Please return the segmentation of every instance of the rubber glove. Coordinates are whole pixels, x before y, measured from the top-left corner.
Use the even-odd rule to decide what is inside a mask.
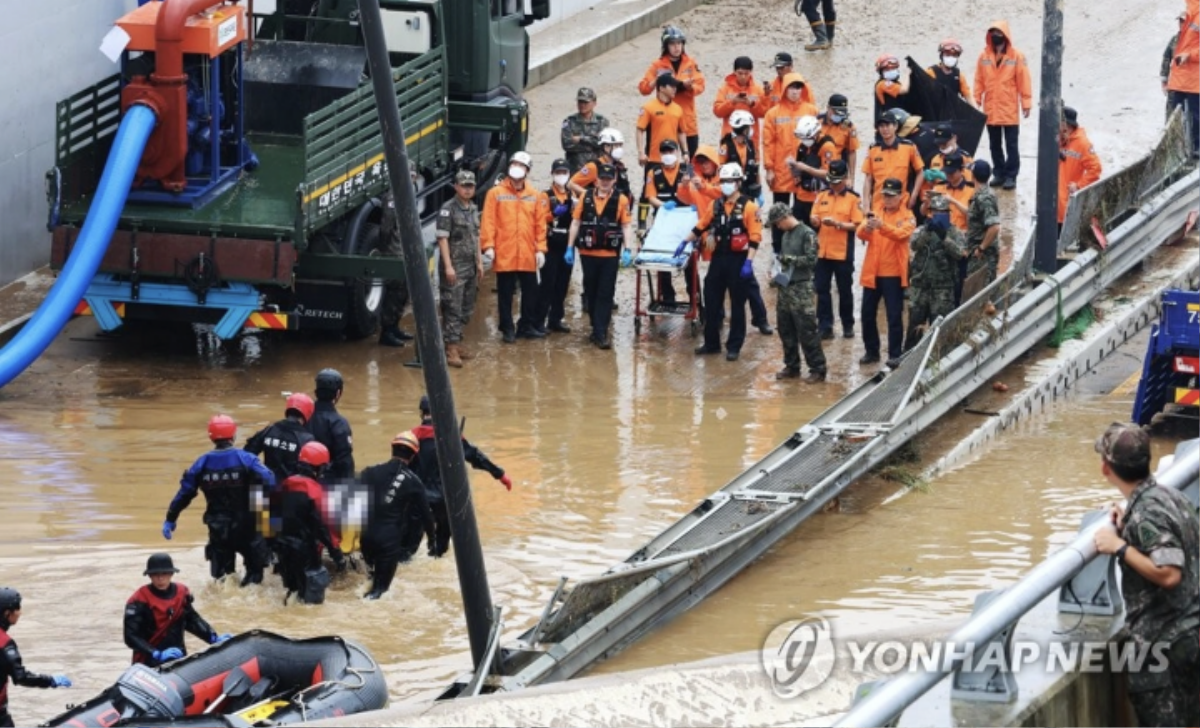
[[[164,650],[155,650],[152,654],[153,659],[158,662],[163,663],[179,659],[183,657],[183,653],[178,647],[171,647]]]
[[[569,247],[566,252],[564,256],[565,263],[569,266],[573,266],[575,259],[575,247]]]
[[[620,261],[621,267],[629,268],[632,264],[632,255],[628,248],[622,250]]]
[[[72,687],[72,681],[65,675],[57,674],[52,676],[52,687],[57,688],[67,688]]]
[[[947,180],[946,176],[941,170],[931,169],[926,169],[924,172],[925,182],[946,182]]]
[[[539,270],[542,269],[545,263],[545,254],[539,251],[535,254],[536,266]]]
[[[556,204],[552,210],[552,214],[557,217],[561,216],[565,214],[569,211],[569,205],[566,203],[559,202],[561,203]]]
[[[506,474],[499,478],[499,480],[505,487],[507,491],[511,492],[513,485],[511,478]]]
[[[219,635],[214,632],[210,639],[210,644],[214,645],[222,643],[232,638],[232,634],[228,633],[224,633]]]
[[[173,532],[176,528],[176,522],[164,521],[162,528],[162,534],[165,540],[171,540]]]
[[[747,259],[743,264],[740,275],[744,279],[749,279],[753,277],[754,273],[753,264],[752,260]]]
[[[677,202],[673,200],[669,200],[662,205],[661,209],[669,211],[677,208]]]
[[[675,250],[674,257],[679,257],[683,256],[689,243],[687,240],[683,240]]]
[[[495,256],[495,252],[494,248],[490,248],[484,251],[483,251],[481,256],[482,260],[485,265],[490,266],[494,262]]]

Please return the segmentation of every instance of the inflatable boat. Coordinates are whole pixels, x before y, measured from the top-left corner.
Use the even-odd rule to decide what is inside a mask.
[[[336,637],[294,640],[263,631],[251,631],[204,651],[154,669],[140,664],[131,665],[115,684],[87,703],[72,707],[44,725],[53,726],[243,726],[291,724],[324,718],[344,716],[385,707],[389,693],[381,670],[369,653],[359,645]]]

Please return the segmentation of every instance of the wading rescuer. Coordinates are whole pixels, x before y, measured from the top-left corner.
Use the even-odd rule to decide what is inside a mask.
[[[330,461],[329,451],[320,442],[310,442],[302,448],[299,459],[299,473],[284,481],[280,497],[281,529],[274,543],[278,559],[276,569],[281,576],[287,592],[285,603],[292,593],[298,593],[300,601],[318,605],[324,601],[325,591],[330,582],[328,571],[322,565],[320,548],[323,544],[340,572],[345,568],[344,556],[326,521],[324,487],[316,480],[322,476]]]
[[[169,506],[162,528],[162,536],[170,541],[180,515],[200,492],[204,492],[206,503],[204,520],[209,532],[209,540],[204,553],[210,564],[210,573],[215,580],[236,572],[236,554],[242,555],[246,573],[240,585],[260,584],[269,556],[268,548],[258,528],[252,489],[260,485],[273,489],[276,485],[275,475],[253,455],[233,446],[237,426],[231,417],[217,414],[209,420],[208,433],[216,448],[203,455],[183,474],[179,490]]]
[[[124,614],[124,643],[133,650],[132,662],[154,667],[181,658],[187,654],[183,632],[189,632],[209,645],[218,644],[230,638],[231,634],[219,634],[194,609],[194,598],[187,586],[181,583],[173,583],[174,574],[178,573],[169,554],[157,552],[148,558],[144,575],[149,577],[151,583],[141,586],[127,601]]]
[[[611,349],[611,343],[608,332],[611,321],[619,265],[630,265],[633,255],[630,246],[635,239],[629,208],[629,202],[625,195],[615,190],[616,170],[612,165],[602,164],[598,170],[598,184],[587,189],[574,209],[565,259],[568,264],[573,264],[577,246],[580,252],[586,308],[590,317],[591,329],[590,342],[600,349]]]
[[[15,589],[4,587],[0,589],[0,728],[10,728],[15,725],[8,711],[8,685],[10,678],[14,685],[24,687],[47,688],[72,687],[72,681],[65,675],[42,675],[28,671],[24,666],[17,646],[8,633],[17,623],[21,616],[21,595]]]
[[[285,405],[285,417],[250,437],[244,448],[251,455],[264,455],[265,466],[274,473],[276,484],[295,474],[300,450],[304,444],[313,440],[313,435],[304,428],[313,415],[315,402],[305,393],[294,393],[288,396]]]
[[[348,421],[337,412],[336,405],[343,393],[344,385],[343,378],[336,369],[326,368],[317,373],[315,380],[315,392],[316,402],[313,416],[308,423],[308,429],[315,439],[326,447],[330,455],[329,477],[335,479],[351,479],[355,473],[353,454],[352,433]]]
[[[372,586],[364,597],[369,600],[379,599],[389,589],[399,563],[408,562],[419,547],[423,532],[431,545],[436,541],[436,524],[428,501],[425,486],[410,466],[420,447],[418,438],[411,430],[396,435],[391,442],[392,457],[389,461],[364,469],[359,480],[370,488],[370,507],[368,520],[361,541],[362,555],[372,574]]]
[[[431,557],[439,557],[445,554],[449,547],[451,539],[449,516],[441,480],[430,401],[427,395],[423,395],[419,403],[421,424],[411,431],[418,438],[419,448],[416,460],[410,464],[424,485],[428,500],[436,522],[436,538],[428,543],[428,552]],[[511,493],[513,482],[504,470],[495,464],[479,449],[463,438],[462,443],[465,462],[477,470],[485,470]]]
[[[1101,554],[1114,554],[1123,575],[1121,586],[1125,604],[1125,624],[1115,638],[1150,653],[1141,669],[1128,671],[1129,693],[1140,726],[1200,726],[1200,631],[1200,528],[1194,507],[1180,491],[1158,485],[1150,470],[1151,452],[1149,435],[1134,424],[1113,423],[1095,443],[1095,451],[1101,455],[1101,473],[1127,500],[1127,506],[1113,505],[1110,511],[1111,528],[1097,530],[1094,543]],[[1166,656],[1167,669],[1153,669],[1159,655]]]

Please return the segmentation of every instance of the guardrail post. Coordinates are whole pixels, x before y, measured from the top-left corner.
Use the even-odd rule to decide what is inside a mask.
[[[1016,619],[987,643],[977,647],[974,653],[959,671],[954,672],[951,693],[952,700],[983,702],[1012,702],[1017,698],[1018,686],[1012,670],[1012,638],[1016,624]],[[993,600],[1002,594],[1004,589],[977,594],[972,615],[978,614]]]
[[[852,707],[868,697],[873,690],[885,684],[888,680],[875,680],[861,683],[856,689],[852,699]],[[891,720],[883,724],[880,728],[896,728],[902,715],[902,711]]]
[[[1059,588],[1058,611],[1064,613],[1113,616],[1123,611],[1123,599],[1115,578],[1115,560],[1110,556],[1101,555],[1086,564],[1081,571]],[[1084,531],[1098,521],[1108,517],[1108,510],[1099,510],[1084,514],[1079,531]]]

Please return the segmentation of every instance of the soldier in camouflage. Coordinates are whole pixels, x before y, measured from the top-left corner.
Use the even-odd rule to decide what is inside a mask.
[[[462,368],[464,359],[470,359],[474,356],[462,346],[463,328],[468,324],[476,302],[479,281],[483,275],[483,270],[479,239],[480,227],[480,212],[474,201],[476,182],[474,172],[462,170],[455,175],[456,196],[443,205],[437,217],[436,232],[439,248],[439,268],[441,320],[447,366]]]
[[[818,383],[826,380],[826,364],[816,318],[815,293],[811,276],[817,260],[817,239],[813,230],[795,217],[790,206],[785,203],[775,203],[768,212],[767,223],[782,232],[780,254],[777,260],[782,269],[772,282],[772,286],[777,287],[777,327],[783,348],[784,368],[775,375],[776,380],[795,379],[800,377],[802,351],[809,368],[808,383]]]
[[[930,215],[925,224],[914,232],[910,245],[912,256],[909,278],[910,290],[909,320],[905,337],[904,351],[909,350],[919,342],[922,336],[921,327],[954,310],[954,290],[958,272],[958,263],[965,255],[965,243],[962,234],[950,224],[949,203],[943,195],[933,194],[930,199]]]
[[[975,192],[970,201],[967,212],[968,226],[966,239],[968,256],[967,276],[971,275],[981,268],[987,267],[987,284],[996,279],[999,256],[998,246],[999,242],[1000,218],[997,197],[988,184],[991,174],[991,168],[987,161],[978,160],[973,163],[971,170],[975,180]]]
[[[1111,527],[1098,530],[1094,540],[1099,553],[1114,555],[1122,570],[1122,591],[1125,603],[1125,625],[1115,639],[1132,644],[1149,655],[1140,668],[1128,670],[1129,694],[1140,726],[1200,726],[1200,542],[1200,529],[1194,505],[1178,490],[1158,485],[1150,471],[1151,454],[1149,434],[1133,424],[1113,423],[1097,441],[1094,448],[1102,457],[1101,474],[1127,498],[1127,507],[1111,506]]]
[[[595,113],[596,95],[592,88],[583,87],[577,91],[577,104],[578,112],[567,117],[562,124],[561,143],[572,175],[578,171],[582,166],[598,157],[601,150],[599,139],[601,130],[610,127],[609,121],[602,115]]]
[[[386,281],[381,306],[380,320],[381,322],[380,345],[395,347],[403,347],[412,336],[398,328],[409,298],[407,284],[404,277]],[[381,197],[382,213],[380,230],[381,252],[385,257],[403,259],[400,229],[393,196],[390,190]]]

